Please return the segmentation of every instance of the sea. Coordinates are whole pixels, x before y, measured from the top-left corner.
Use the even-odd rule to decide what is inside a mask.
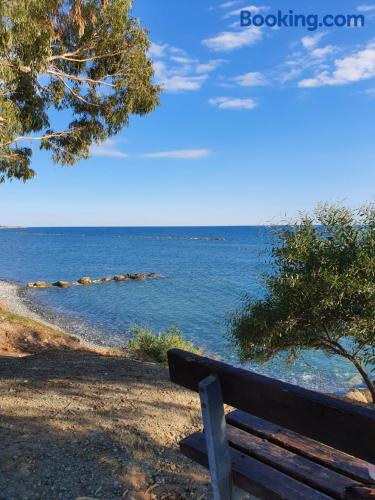
[[[266,364],[246,363],[242,365],[228,337],[229,319],[247,297],[260,298],[264,295],[264,277],[272,271],[272,246],[275,236],[271,227],[243,227],[109,227],[17,228],[0,230],[0,278],[16,282],[22,285],[39,280],[52,282],[59,280],[75,281],[84,275],[94,279],[126,273],[156,273],[161,277],[142,281],[109,282],[88,286],[74,286],[69,288],[21,289],[21,294],[30,306],[68,330],[91,342],[112,346],[125,347],[129,338],[129,327],[136,325],[148,327],[155,333],[174,325],[180,328],[184,336],[207,353],[229,363],[309,388],[330,392],[341,392],[361,383],[361,379],[349,363],[342,359],[328,356],[320,352],[303,352],[294,365],[289,366],[282,354]]]

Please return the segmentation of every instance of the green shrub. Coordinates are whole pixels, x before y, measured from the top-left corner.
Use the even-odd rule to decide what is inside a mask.
[[[194,348],[192,343],[184,338],[179,328],[175,326],[170,327],[164,331],[155,334],[150,330],[146,328],[137,326],[132,326],[129,331],[132,337],[127,346],[129,353],[139,359],[151,361],[166,364],[167,362],[167,351],[173,348],[177,348],[196,353],[200,352],[198,349]]]

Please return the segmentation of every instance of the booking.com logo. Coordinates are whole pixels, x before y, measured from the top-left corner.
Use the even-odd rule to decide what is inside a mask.
[[[329,14],[322,16],[315,14],[295,14],[293,10],[289,10],[286,14],[280,10],[275,14],[266,14],[268,15],[254,14],[249,10],[241,10],[240,14],[241,26],[246,27],[252,26],[257,27],[267,26],[271,28],[278,27],[296,28],[303,27],[310,31],[315,31],[319,28],[344,27],[365,27],[365,18],[363,15],[347,14],[349,15],[339,14],[335,15]]]

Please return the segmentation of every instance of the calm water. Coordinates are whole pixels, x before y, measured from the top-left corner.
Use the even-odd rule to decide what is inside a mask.
[[[150,326],[153,330],[163,329],[173,324],[181,328],[185,336],[206,350],[234,363],[238,362],[225,337],[227,314],[238,306],[246,293],[260,298],[262,291],[262,275],[270,270],[270,245],[273,237],[270,229],[263,227],[194,227],[188,228],[41,228],[0,230],[0,277],[24,283],[39,280],[52,282],[58,280],[76,280],[83,275],[98,278],[121,273],[156,272],[166,278],[136,282],[110,283],[64,289],[30,290],[25,293],[34,304],[44,307],[68,329],[90,339],[112,345],[123,345],[126,341],[126,331],[129,325],[140,324]],[[330,391],[344,389],[361,381],[346,361],[328,359],[325,355],[305,353],[293,368],[286,367],[281,358],[265,366],[251,365],[255,370],[301,385]]]

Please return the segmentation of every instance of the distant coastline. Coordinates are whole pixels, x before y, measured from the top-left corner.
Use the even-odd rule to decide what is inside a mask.
[[[0,225],[0,229],[24,229],[27,227],[23,226],[4,226]]]

